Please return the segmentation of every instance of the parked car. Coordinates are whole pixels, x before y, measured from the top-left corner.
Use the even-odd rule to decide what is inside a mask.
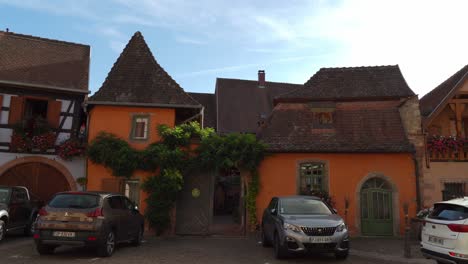
[[[421,250],[424,256],[435,260],[439,263],[468,263],[468,197],[441,202],[435,204],[433,210],[426,218],[423,224],[422,233]]]
[[[338,259],[343,259],[348,256],[349,248],[349,237],[347,228],[342,218],[338,215],[334,209],[329,206],[320,199],[312,196],[290,196],[286,197],[273,197],[267,209],[265,209],[262,220],[262,245],[267,246],[274,245],[275,258],[282,258],[293,252],[315,252],[334,253]]]
[[[42,205],[42,202],[32,198],[27,188],[18,186],[13,187],[5,186],[0,186],[0,241],[2,241],[8,232],[22,230],[25,235],[31,235],[34,231],[34,226],[33,224],[38,212]]]
[[[137,207],[125,196],[118,194],[99,192],[63,192],[55,195],[47,205],[39,211],[39,216],[36,222],[36,232],[34,236],[37,251],[41,254],[52,254],[57,247],[63,245],[80,245],[95,248],[99,256],[106,257],[111,256],[115,249],[115,244],[123,242],[129,242],[138,247],[142,241],[144,229],[144,220]]]

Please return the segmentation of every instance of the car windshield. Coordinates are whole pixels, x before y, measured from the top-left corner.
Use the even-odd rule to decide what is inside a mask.
[[[444,220],[449,221],[454,221],[463,220],[468,218],[468,208],[458,205],[452,204],[438,203],[440,204],[435,204],[434,208],[432,212],[428,217],[432,219]]]
[[[0,203],[7,203],[9,202],[10,194],[10,189],[8,188],[0,188]]]
[[[85,209],[98,207],[100,202],[100,198],[98,195],[86,194],[58,194],[49,202],[48,206],[55,208],[66,208]]]
[[[283,199],[280,203],[280,213],[282,214],[291,215],[295,214],[300,215],[331,215],[332,213],[330,209],[320,200],[306,199]]]

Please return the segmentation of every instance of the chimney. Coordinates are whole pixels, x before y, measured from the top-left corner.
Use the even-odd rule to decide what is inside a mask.
[[[259,88],[264,88],[266,87],[265,76],[265,71],[263,70],[259,70],[258,73],[258,84]]]

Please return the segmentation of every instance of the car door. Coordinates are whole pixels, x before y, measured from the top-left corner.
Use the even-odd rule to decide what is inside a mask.
[[[135,209],[135,204],[126,197],[122,197],[124,200],[124,204],[126,209],[127,221],[127,225],[128,229],[127,230],[127,234],[129,238],[134,238],[139,230],[141,224],[140,221],[140,216],[138,210]]]
[[[12,188],[12,192],[11,197],[9,209],[10,219],[8,228],[19,227],[24,226],[28,223],[29,217],[28,201],[28,197],[26,191],[20,188]]]
[[[115,195],[108,198],[109,207],[111,208],[112,213],[113,223],[116,227],[116,236],[118,241],[120,241],[128,239],[126,229],[127,231],[127,217],[123,199],[119,195]]]
[[[269,239],[273,239],[273,234],[274,230],[275,218],[274,220],[275,215],[271,213],[274,211],[272,210],[277,210],[278,198],[274,197],[270,202],[269,206],[266,208],[262,219],[264,232]]]

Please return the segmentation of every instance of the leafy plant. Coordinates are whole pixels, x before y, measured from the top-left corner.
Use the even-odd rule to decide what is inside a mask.
[[[85,151],[85,146],[79,141],[75,139],[71,138],[64,141],[58,146],[56,148],[57,155],[64,160],[72,160],[73,157],[80,156],[84,155]]]

